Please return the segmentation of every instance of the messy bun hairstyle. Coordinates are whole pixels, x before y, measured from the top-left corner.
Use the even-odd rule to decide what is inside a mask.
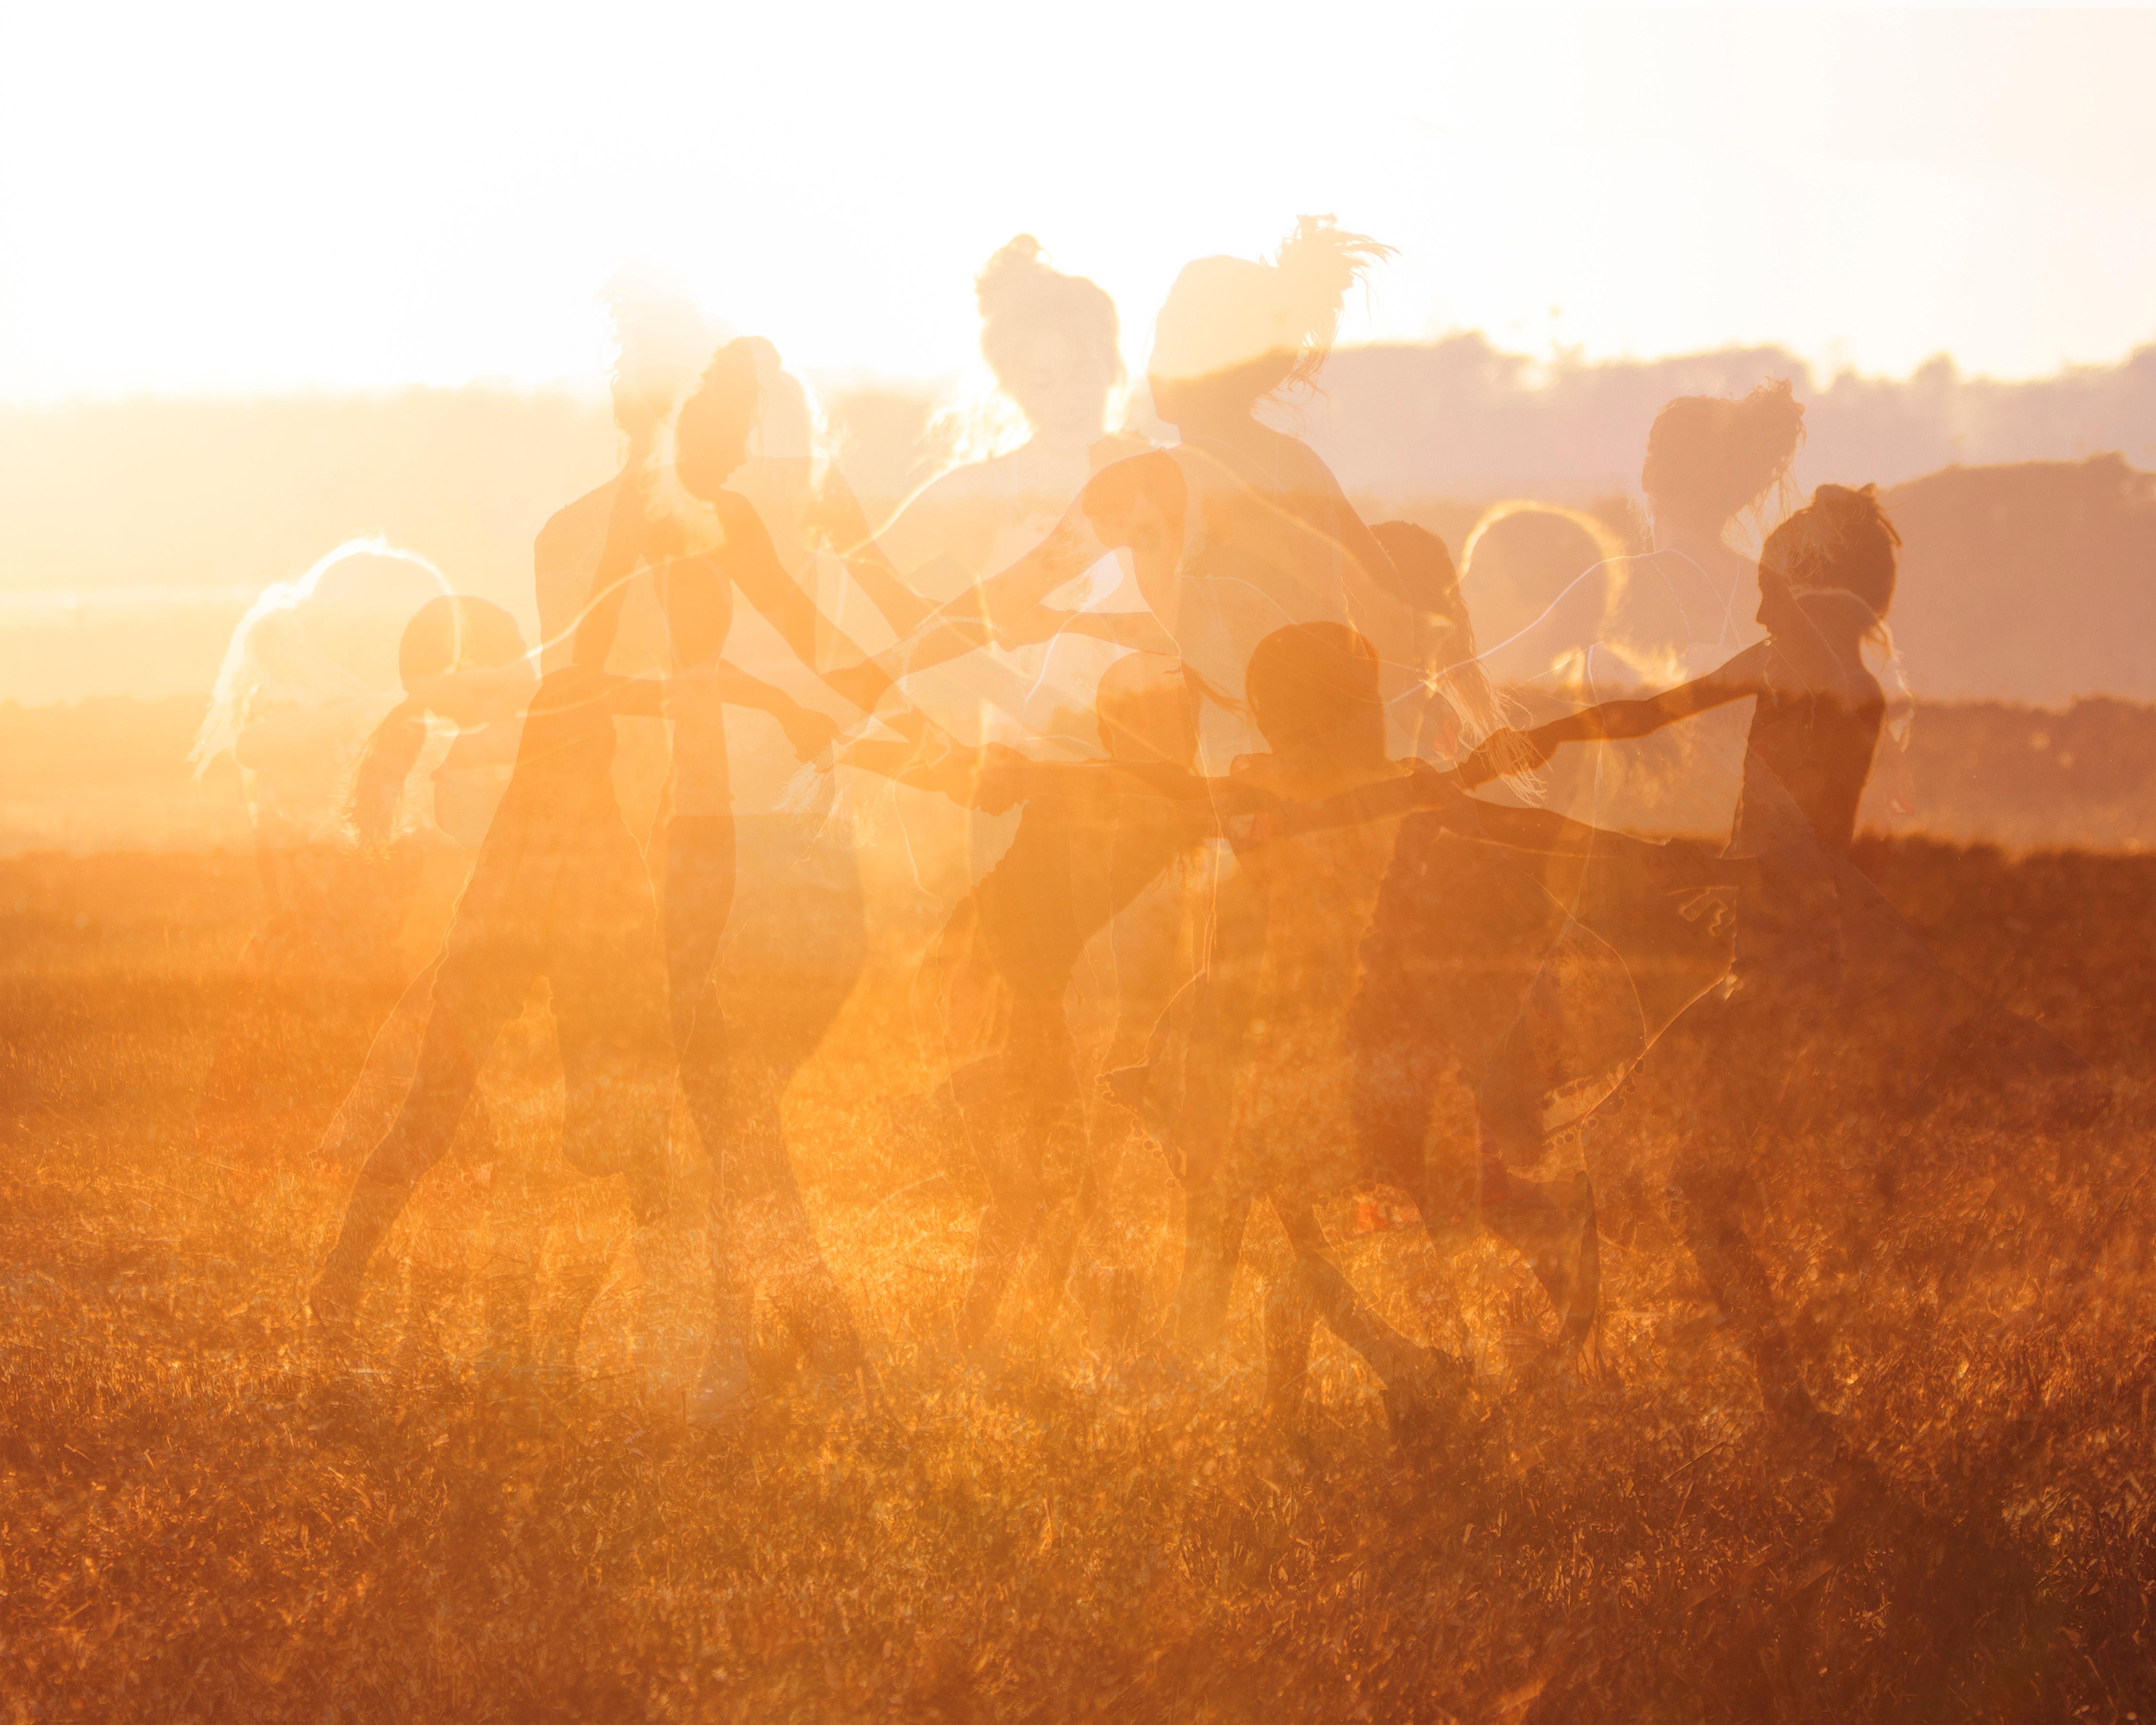
[[[1217,255],[1196,260],[1181,271],[1157,321],[1152,370],[1180,380],[1244,373],[1255,398],[1314,376],[1330,352],[1348,293],[1373,264],[1392,255],[1394,249],[1368,236],[1340,228],[1331,216],[1303,216],[1270,263]]]
[[[975,279],[976,301],[982,319],[981,352],[1001,382],[1010,368],[1015,345],[1027,334],[1045,327],[1068,331],[1081,338],[1097,357],[1105,379],[1111,388],[1123,379],[1119,319],[1113,299],[1091,280],[1060,272],[1050,265],[1040,242],[1030,234],[1021,234],[998,249]]]
[[[1726,522],[1759,507],[1770,494],[1786,488],[1789,467],[1804,437],[1804,412],[1787,378],[1765,381],[1740,398],[1702,396],[1678,397],[1658,413],[1649,434],[1643,487],[1659,507]]]
[[[1816,488],[1810,504],[1794,512],[1770,534],[1762,551],[1761,568],[1781,576],[1793,593],[1846,593],[1860,601],[1869,613],[1871,627],[1884,620],[1896,589],[1900,538],[1872,484],[1857,489],[1827,483]]]
[[[1341,229],[1331,216],[1303,216],[1278,251],[1275,262],[1281,305],[1299,337],[1296,361],[1286,382],[1304,382],[1321,367],[1337,335],[1340,318],[1349,292],[1376,263],[1393,255],[1394,249],[1365,235]]]

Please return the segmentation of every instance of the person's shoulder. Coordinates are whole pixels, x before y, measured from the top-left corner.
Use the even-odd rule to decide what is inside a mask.
[[[543,549],[568,540],[579,539],[595,531],[603,531],[608,521],[618,480],[611,480],[553,512],[542,525],[536,536],[536,543]]]

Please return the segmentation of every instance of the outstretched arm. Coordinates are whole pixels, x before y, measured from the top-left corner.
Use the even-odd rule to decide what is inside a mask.
[[[1156,619],[1121,624],[1101,617],[1083,623],[1048,607],[1047,600],[1112,551],[1128,550],[1137,562],[1141,590],[1159,591],[1181,555],[1187,495],[1182,470],[1165,452],[1151,452],[1117,461],[1092,476],[1053,531],[1024,557],[941,607],[916,637],[886,655],[894,673],[927,669],[993,642],[1008,645],[1047,639],[1066,627],[1152,650],[1173,651],[1172,640]]]
[[[819,527],[824,539],[896,635],[903,639],[918,630],[937,608],[909,586],[875,537],[853,490],[834,467],[828,472],[818,497]]]
[[[1606,701],[1558,718],[1526,732],[1503,731],[1488,739],[1460,768],[1464,777],[1473,784],[1546,762],[1558,746],[1573,741],[1625,740],[1647,736],[1670,724],[1760,692],[1764,688],[1766,646],[1763,644],[1748,648],[1706,676],[1651,697]]]
[[[893,680],[857,648],[819,608],[810,596],[782,565],[763,522],[752,505],[742,501],[726,508],[722,521],[728,536],[726,570],[752,605],[771,623],[798,657],[833,689],[865,711],[871,711],[894,685]]]

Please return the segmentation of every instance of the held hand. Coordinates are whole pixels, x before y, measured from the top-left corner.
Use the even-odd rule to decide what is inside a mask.
[[[864,511],[844,476],[834,468],[828,470],[823,484],[812,495],[806,521],[814,536],[820,537],[829,549],[843,556],[865,544],[872,536]]]
[[[805,762],[819,759],[830,750],[838,733],[838,725],[828,716],[810,707],[797,706],[792,713],[782,718],[780,721],[789,742],[798,758]]]
[[[826,684],[865,712],[872,712],[892,686],[890,677],[872,660],[864,660],[855,665],[834,668],[824,675]]]
[[[1010,615],[991,614],[987,620],[994,644],[1007,650],[1041,643],[1053,639],[1060,630],[1062,620],[1059,614],[1037,604]]]
[[[1474,786],[1518,773],[1534,770],[1547,763],[1553,752],[1550,745],[1536,732],[1524,732],[1508,727],[1495,732],[1481,745],[1457,770],[1463,786]]]

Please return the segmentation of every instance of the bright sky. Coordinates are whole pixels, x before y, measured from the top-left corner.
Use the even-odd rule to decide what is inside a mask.
[[[1118,298],[1134,362],[1166,285],[1192,256],[1268,250],[1301,212],[1327,212],[1400,248],[1350,339],[1479,326],[1507,347],[1650,355],[1776,340],[1819,362],[1899,373],[1938,351],[1999,377],[2112,358],[2156,336],[2156,13],[1490,12],[1257,1],[711,5],[205,4],[22,5],[0,23],[0,398],[506,381],[596,388],[608,354],[593,291],[624,261],[670,269],[735,328],[769,334],[797,367],[926,376],[956,371],[973,351],[973,271],[1014,231],[1035,232],[1061,267],[1094,275]]]

